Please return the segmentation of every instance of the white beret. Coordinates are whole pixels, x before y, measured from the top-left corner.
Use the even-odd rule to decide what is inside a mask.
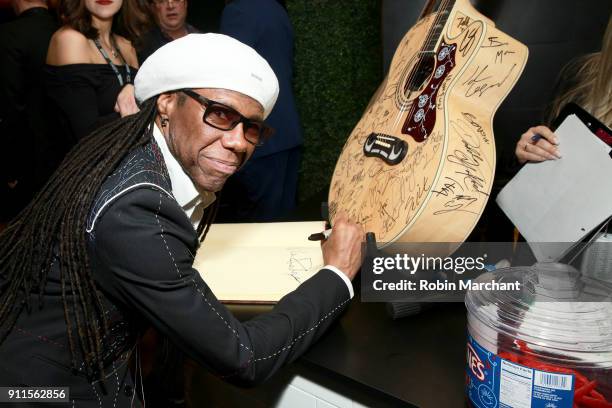
[[[266,60],[250,47],[226,35],[208,33],[206,34],[191,34],[170,42],[160,48],[144,61],[135,78],[135,97],[139,103],[162,93],[185,88],[220,88],[239,92],[258,101],[264,107],[264,118],[269,115],[277,99],[279,91],[279,84],[276,76]]]

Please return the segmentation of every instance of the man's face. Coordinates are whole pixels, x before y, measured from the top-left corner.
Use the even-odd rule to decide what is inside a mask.
[[[180,1],[174,0],[162,0],[164,1],[156,0],[153,3],[152,9],[155,14],[158,25],[164,31],[173,31],[184,28],[187,14],[187,0]]]
[[[168,126],[162,129],[170,150],[199,190],[214,192],[221,190],[228,177],[237,171],[240,167],[253,153],[255,146],[244,139],[243,124],[239,123],[234,129],[225,131],[217,129],[203,122],[204,107],[197,101],[178,92],[170,94],[163,94],[158,99],[158,109],[161,116],[167,116],[169,120]],[[263,116],[263,108],[257,101],[243,94],[223,89],[198,89],[194,91],[211,100],[225,104],[233,108],[249,119],[261,120]]]

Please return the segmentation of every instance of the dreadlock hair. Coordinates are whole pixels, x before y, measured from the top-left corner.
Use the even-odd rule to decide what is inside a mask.
[[[0,235],[0,272],[7,278],[8,284],[5,292],[0,294],[0,344],[6,339],[24,308],[31,311],[31,295],[37,290],[41,306],[48,273],[54,259],[54,245],[59,251],[61,294],[73,369],[77,369],[76,356],[77,345],[73,335],[74,326],[78,334],[78,345],[84,356],[86,374],[91,378],[97,374],[102,379],[104,375],[101,340],[108,330],[108,324],[103,311],[101,300],[90,270],[86,244],[85,226],[90,206],[101,185],[129,151],[150,141],[152,137],[154,119],[157,112],[156,98],[151,98],[142,105],[140,112],[115,121],[95,131],[72,149],[58,169],[35,198]]]

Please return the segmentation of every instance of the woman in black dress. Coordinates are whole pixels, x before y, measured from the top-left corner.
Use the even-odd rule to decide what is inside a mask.
[[[45,82],[48,96],[57,108],[62,133],[61,138],[72,145],[98,127],[119,117],[138,112],[134,97],[133,81],[138,67],[136,52],[130,41],[116,32],[116,27],[120,16],[122,25],[129,37],[135,39],[145,26],[145,14],[138,8],[137,0],[62,0],[59,6],[59,12],[64,25],[53,35],[48,50]]]

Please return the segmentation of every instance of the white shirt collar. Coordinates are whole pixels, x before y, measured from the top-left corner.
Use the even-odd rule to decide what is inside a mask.
[[[169,175],[173,193],[175,199],[183,209],[194,225],[195,228],[200,220],[203,209],[212,203],[215,199],[214,193],[210,192],[206,192],[200,195],[193,182],[185,172],[182,167],[170,151],[167,144],[164,136],[155,123],[153,131],[153,136],[161,151]],[[203,207],[198,211],[193,212],[198,206]]]

